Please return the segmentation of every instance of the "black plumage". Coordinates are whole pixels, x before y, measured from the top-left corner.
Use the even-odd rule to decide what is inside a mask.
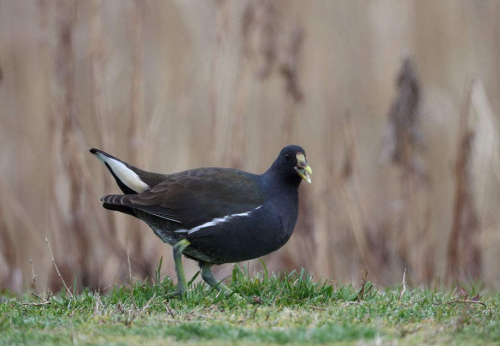
[[[122,212],[136,217],[146,222],[163,241],[174,246],[182,241],[187,245],[183,250],[183,255],[198,261],[207,268],[211,265],[244,261],[268,254],[282,247],[292,235],[298,216],[298,188],[303,179],[310,182],[309,174],[311,170],[307,163],[304,150],[298,146],[291,145],[284,148],[270,168],[261,176],[235,169],[219,168],[199,168],[173,174],[161,174],[146,172],[123,162],[112,156],[96,149],[91,149],[92,153],[105,163],[125,195],[111,195],[101,198],[104,208]]]

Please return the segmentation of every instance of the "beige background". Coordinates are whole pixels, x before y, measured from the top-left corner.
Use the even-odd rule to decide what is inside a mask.
[[[382,284],[399,283],[406,267],[410,283],[445,283],[447,265],[459,270],[459,280],[467,280],[468,273],[490,287],[498,287],[500,251],[497,114],[500,110],[500,7],[499,1],[378,1],[235,1],[102,1],[0,0],[0,288],[23,290],[31,285],[30,257],[34,262],[37,290],[58,289],[61,284],[54,271],[44,238],[48,237],[58,265],[66,281],[95,288],[126,280],[129,274],[128,253],[134,278],[150,277],[160,257],[164,254],[163,274],[174,275],[170,248],[162,244],[149,230],[127,217],[101,209],[99,196],[119,192],[110,175],[87,150],[95,146],[146,170],[169,173],[201,166],[236,167],[256,173],[265,171],[285,144],[303,145],[314,172],[312,185],[301,186],[301,215],[294,236],[284,248],[264,259],[272,271],[307,268],[312,274],[348,283],[358,281],[365,266],[371,271],[368,278]],[[397,95],[396,78],[406,57],[413,60],[421,86],[421,99],[417,122],[422,143],[411,150],[427,178],[428,185],[383,156],[389,110]],[[446,260],[456,200],[455,162],[459,151],[459,114],[469,114],[469,124],[476,134],[467,166],[469,202],[479,221],[472,231],[463,226],[461,258],[471,249],[480,253],[480,263],[471,267]],[[342,175],[345,159],[354,166],[352,175]],[[229,275],[231,265],[219,266],[217,277]],[[185,259],[189,276],[196,272],[195,264]],[[404,184],[404,174],[410,174],[410,185]],[[254,260],[250,267],[260,269],[260,264]]]

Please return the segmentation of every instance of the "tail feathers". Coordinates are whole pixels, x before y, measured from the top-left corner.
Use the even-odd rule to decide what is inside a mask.
[[[146,191],[151,186],[144,180],[150,180],[157,183],[159,174],[148,173],[138,169],[118,159],[117,158],[98,149],[93,148],[89,151],[106,165],[106,166],[112,174],[121,190],[126,194],[137,194]]]
[[[107,204],[118,205],[122,205],[126,204],[129,199],[130,196],[124,195],[106,195],[108,196],[104,196],[100,199],[103,203]]]
[[[132,200],[135,195],[108,195],[101,198],[101,200],[103,203],[103,207],[110,210],[114,210],[129,214],[137,217],[135,210],[138,210],[145,213],[150,214],[163,219],[173,222],[182,224],[178,216],[173,213],[168,209],[161,207],[163,206],[157,205],[150,206],[140,204]]]
[[[134,212],[133,208],[127,206],[122,204],[127,197],[127,199],[131,196],[121,195],[109,195],[101,198],[101,200],[103,203],[103,207],[106,209],[121,212],[132,216],[137,217],[136,213]]]

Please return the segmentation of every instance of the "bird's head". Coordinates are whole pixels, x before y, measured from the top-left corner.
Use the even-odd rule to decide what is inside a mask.
[[[278,157],[273,165],[274,169],[279,170],[283,175],[294,178],[298,176],[309,183],[311,183],[310,175],[312,174],[312,169],[308,164],[306,158],[305,150],[301,147],[296,145],[289,145],[282,149]]]

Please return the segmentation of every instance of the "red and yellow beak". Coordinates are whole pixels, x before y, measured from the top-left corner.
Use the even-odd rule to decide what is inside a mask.
[[[295,168],[299,176],[303,179],[309,183],[312,183],[311,179],[309,175],[312,175],[312,170],[310,166],[308,164],[306,160],[305,156],[302,152],[298,152],[296,155],[297,161],[297,165]]]

